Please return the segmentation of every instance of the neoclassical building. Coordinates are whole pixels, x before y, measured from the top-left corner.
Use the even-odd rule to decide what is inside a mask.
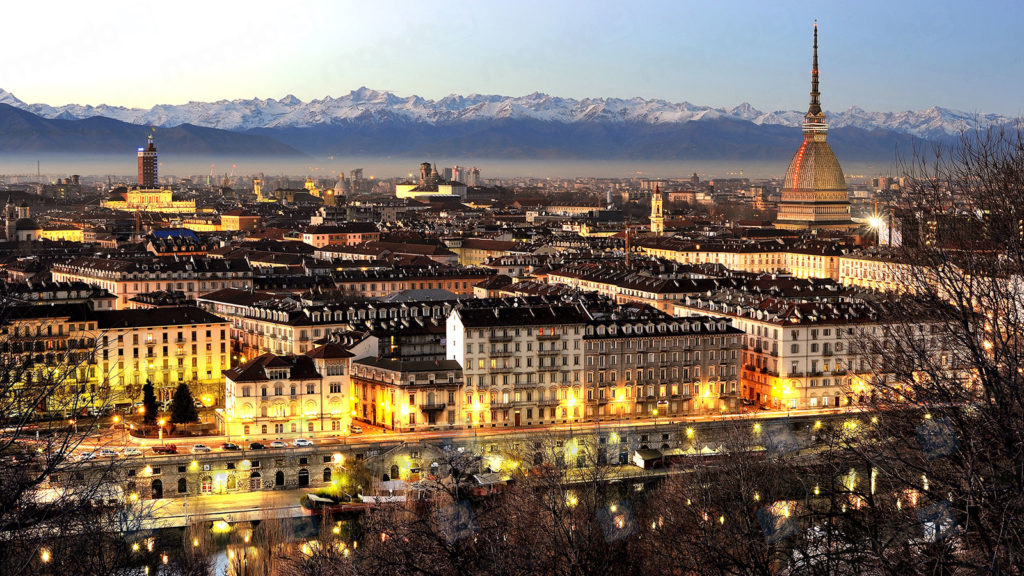
[[[294,438],[322,432],[341,434],[347,431],[353,415],[353,401],[349,376],[349,364],[354,352],[365,353],[358,345],[351,350],[348,342],[329,342],[300,355],[291,354],[282,356],[267,353],[225,372],[225,408],[218,411],[218,424],[222,433],[239,439]]]

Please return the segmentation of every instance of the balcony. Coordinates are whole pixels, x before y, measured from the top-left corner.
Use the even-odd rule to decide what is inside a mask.
[[[489,355],[493,358],[511,357],[517,353],[510,351],[495,351],[491,351]]]
[[[509,335],[504,336],[500,335],[491,335],[488,339],[492,342],[509,342],[513,340],[513,336]]]
[[[515,371],[515,366],[508,366],[504,367],[500,366],[496,366],[489,369],[488,371],[493,374],[498,373],[510,373]]]
[[[542,340],[540,341],[549,340],[559,340],[562,336],[558,334],[541,334],[537,336],[537,340]]]
[[[536,353],[540,356],[555,356],[560,355],[562,351],[560,350],[541,350]]]
[[[440,411],[446,409],[446,403],[441,403],[436,402],[432,403],[421,404],[418,406],[421,411]]]
[[[496,409],[506,409],[512,406],[512,401],[493,401],[488,404],[488,408],[493,410]]]

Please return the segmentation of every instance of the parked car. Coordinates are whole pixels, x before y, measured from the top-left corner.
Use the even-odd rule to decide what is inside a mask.
[[[99,457],[109,457],[113,458],[118,456],[117,452],[111,449],[107,448],[102,448],[99,452]]]
[[[314,445],[312,440],[301,438],[299,438],[293,441],[294,446],[299,447],[310,447]]]
[[[349,428],[350,434],[361,434],[363,433],[363,429],[358,425],[351,425]]]
[[[286,443],[282,441],[276,440],[272,441],[269,445],[270,448],[285,448],[289,445]]]
[[[258,442],[251,442],[249,446],[250,451],[251,450],[262,450],[266,448],[264,445]]]
[[[232,451],[241,449],[241,447],[237,444],[229,442],[224,442],[226,443],[222,443],[221,448],[224,450],[230,450]]]
[[[211,452],[211,448],[203,444],[197,444],[192,447],[192,453],[207,453]]]
[[[152,450],[154,454],[177,454],[178,452],[176,445],[168,444],[169,445],[153,446]]]
[[[96,452],[88,451],[90,452],[85,452],[81,453],[80,460],[90,460],[95,459],[97,455]]]
[[[124,457],[132,457],[141,455],[141,450],[136,447],[126,447],[123,453]]]

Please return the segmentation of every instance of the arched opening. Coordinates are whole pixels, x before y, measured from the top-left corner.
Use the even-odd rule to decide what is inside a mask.
[[[399,477],[400,471],[398,466],[396,465],[392,465],[390,469],[390,475],[391,479],[398,479]]]
[[[323,473],[323,483],[327,483],[331,482],[332,474],[332,472],[330,468],[324,468]]]
[[[237,490],[237,479],[234,474],[230,474],[227,478],[226,485],[226,490],[233,491]]]
[[[200,480],[200,494],[213,494],[213,484],[211,476],[205,475]]]
[[[277,471],[275,475],[275,486],[279,487],[284,486],[285,482],[285,477],[283,471]]]
[[[151,485],[152,491],[152,498],[158,499],[163,497],[162,484],[162,480],[158,479],[153,480]]]
[[[300,469],[298,476],[298,484],[301,488],[309,485],[309,473],[307,469]]]
[[[256,491],[262,488],[262,481],[260,472],[256,471],[252,471],[250,475],[250,490]]]
[[[187,480],[184,478],[179,478],[177,485],[177,490],[179,494],[187,493]]]
[[[540,452],[536,452],[533,457],[533,465],[535,466],[539,466],[543,464],[543,454]]]

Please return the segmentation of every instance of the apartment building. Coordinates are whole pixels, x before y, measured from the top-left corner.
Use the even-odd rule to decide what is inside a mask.
[[[747,397],[759,404],[792,409],[837,407],[862,402],[871,397],[873,377],[868,359],[857,354],[858,344],[866,337],[877,337],[884,329],[884,320],[875,304],[849,299],[832,299],[771,298],[733,292],[726,290],[706,296],[694,297],[676,307],[677,315],[707,315],[730,319],[745,332],[741,378]]]
[[[54,265],[50,272],[54,282],[82,282],[105,289],[116,297],[115,308],[119,310],[131,307],[129,300],[140,294],[164,290],[184,292],[188,298],[193,299],[205,293],[224,288],[252,289],[253,268],[244,260],[229,260],[192,257],[177,260],[163,259],[158,260],[150,259],[141,260],[109,258],[85,257]]]
[[[225,402],[223,410],[218,410],[218,424],[222,433],[240,440],[253,439],[296,437],[323,432],[341,434],[347,432],[354,414],[354,402],[350,377],[350,362],[355,353],[363,353],[362,342],[338,341],[316,347],[304,354],[275,355],[270,353],[261,355],[225,372]]]
[[[8,370],[27,384],[60,380],[66,394],[61,401],[80,406],[128,403],[141,399],[143,384],[151,381],[159,400],[169,400],[179,383],[188,383],[196,397],[206,397],[211,404],[222,397],[222,372],[228,368],[229,327],[225,320],[194,307],[161,308],[146,310],[94,310],[87,302],[51,306],[20,306],[9,309],[6,325],[0,328],[5,340],[0,346],[0,352],[6,362],[20,358],[19,370]]]
[[[586,419],[622,419],[668,417],[681,415],[732,412],[741,409],[745,396],[741,384],[739,371],[743,334],[730,320],[708,316],[676,318],[647,306],[629,306],[587,323],[584,336],[586,364]]]
[[[509,302],[483,300],[454,310],[448,317],[446,339],[447,359],[456,361],[463,369],[465,381],[458,423],[467,427],[524,426],[582,421],[585,417],[583,376],[585,356],[583,341],[586,323],[591,319],[582,304],[553,304],[545,306],[516,306]]]
[[[391,430],[402,431],[449,429],[462,426],[460,415],[465,411],[462,405],[463,371],[458,362],[453,360],[410,360],[374,357],[364,357],[352,362],[353,418]]]

